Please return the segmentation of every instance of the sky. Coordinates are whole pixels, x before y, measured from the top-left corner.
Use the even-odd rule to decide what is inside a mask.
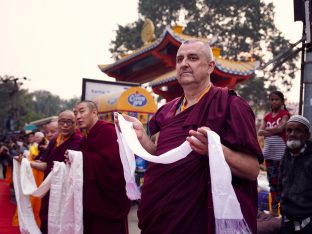
[[[114,81],[99,70],[98,64],[108,64],[114,62],[109,51],[110,43],[115,37],[118,24],[123,26],[137,20],[138,16],[137,10],[138,6],[138,0],[116,0],[107,2],[102,0],[12,0],[0,0],[0,76],[11,75],[21,78],[26,76],[28,80],[21,86],[31,92],[37,90],[46,90],[65,99],[76,97],[80,98],[82,89],[82,78]],[[302,23],[293,21],[293,0],[272,0],[276,7],[275,18],[276,25],[291,42],[295,42],[301,38],[302,30]],[[299,88],[300,72],[298,72],[291,91],[286,94],[288,101],[297,102],[299,98]]]

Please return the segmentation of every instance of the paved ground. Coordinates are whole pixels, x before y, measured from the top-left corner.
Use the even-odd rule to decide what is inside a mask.
[[[140,232],[139,228],[138,228],[137,211],[137,205],[133,205],[131,208],[130,212],[128,216],[129,228],[129,234],[139,234]]]

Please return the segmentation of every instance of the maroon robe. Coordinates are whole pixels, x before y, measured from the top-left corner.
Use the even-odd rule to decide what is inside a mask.
[[[119,154],[119,150],[116,132],[113,124],[102,121],[98,121],[92,128],[86,138],[83,138],[81,145],[81,149],[83,156],[83,167],[84,179],[83,186],[84,228],[84,233],[91,234],[97,233],[106,234],[113,234],[117,233],[119,234],[128,233],[127,216],[130,209],[131,201],[126,197],[125,183],[121,161]]]
[[[143,233],[154,234],[179,233],[200,234],[215,233],[215,228],[208,157],[202,156],[193,151],[186,158],[171,164],[150,164],[144,178],[144,184],[142,190],[142,197],[138,212],[139,226]],[[207,126],[220,135],[222,144],[236,151],[251,153],[261,161],[263,160],[261,151],[257,139],[254,115],[248,104],[241,98],[231,94],[227,89],[212,87],[210,91],[195,105],[176,115],[177,108],[182,98],[175,99],[160,108],[150,121],[149,126],[151,134],[159,133],[156,156],[177,147],[185,141],[190,129],[196,130],[199,126]],[[257,197],[257,182],[241,179],[233,176],[232,183],[241,206],[244,217],[253,233],[256,233]]]
[[[56,146],[56,139],[51,140],[47,148],[41,158],[42,161],[47,163],[47,167],[45,171],[44,172],[44,178],[48,177],[47,176],[51,171],[53,166],[53,162],[56,161],[63,162],[65,159],[64,155],[67,149],[68,150],[79,150],[81,140],[81,136],[76,133],[74,133],[70,138],[57,147]],[[47,233],[48,212],[49,198],[49,192],[42,198],[41,203],[40,215],[41,223],[41,229],[43,233]]]

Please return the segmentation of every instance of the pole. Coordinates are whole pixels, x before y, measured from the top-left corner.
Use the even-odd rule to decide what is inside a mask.
[[[306,0],[305,3],[305,18],[306,26],[305,30],[306,36],[306,60],[304,66],[304,77],[303,81],[304,85],[304,99],[303,114],[311,123],[312,121],[312,69],[312,53],[311,32],[311,0]]]
[[[312,121],[312,47],[308,47],[306,51],[306,61],[304,67],[304,82],[303,80],[304,86],[304,96],[303,115],[307,118],[308,118],[311,123]]]
[[[305,55],[305,40],[302,40],[301,55],[301,70],[300,81],[300,85],[299,106],[299,115],[302,115],[303,110],[303,89],[304,83],[303,85],[304,73]],[[305,33],[305,25],[304,23],[303,28],[302,36],[304,39]]]

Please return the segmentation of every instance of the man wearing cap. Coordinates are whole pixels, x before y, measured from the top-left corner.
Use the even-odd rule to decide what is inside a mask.
[[[282,228],[280,232],[290,234],[288,233],[305,234],[312,233],[312,155],[312,141],[310,140],[311,130],[310,122],[305,117],[298,115],[293,115],[286,124],[286,132],[287,146],[281,164],[280,173],[281,199]]]

